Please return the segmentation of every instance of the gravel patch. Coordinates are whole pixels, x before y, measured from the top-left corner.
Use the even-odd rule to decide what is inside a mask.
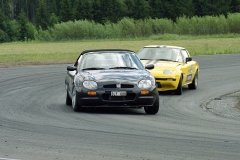
[[[222,96],[218,98],[213,99],[207,102],[204,107],[207,110],[215,114],[220,116],[236,118],[240,118],[240,91],[237,92]]]

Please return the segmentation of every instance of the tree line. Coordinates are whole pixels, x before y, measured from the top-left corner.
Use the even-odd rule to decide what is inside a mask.
[[[101,24],[116,23],[125,18],[128,18],[136,20],[142,20],[150,18],[153,19],[169,19],[176,22],[179,17],[186,17],[190,18],[196,16],[200,17],[207,16],[218,16],[222,15],[226,17],[230,13],[235,13],[240,12],[240,0],[50,0],[0,0],[0,42],[21,41],[34,39],[35,32],[41,30],[47,30],[57,24],[71,21],[86,20]]]

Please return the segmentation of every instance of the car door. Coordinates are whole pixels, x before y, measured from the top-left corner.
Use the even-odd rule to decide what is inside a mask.
[[[186,84],[190,83],[192,81],[194,74],[194,63],[191,61],[186,62],[186,58],[190,57],[190,56],[187,50],[183,49],[181,51],[183,58],[182,72],[183,74],[183,85]]]

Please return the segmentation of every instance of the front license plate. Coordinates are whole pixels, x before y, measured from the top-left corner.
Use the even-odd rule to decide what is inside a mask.
[[[111,94],[111,96],[126,96],[127,95],[126,91],[112,91]]]

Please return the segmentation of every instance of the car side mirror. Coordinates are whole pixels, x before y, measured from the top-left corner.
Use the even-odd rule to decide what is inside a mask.
[[[191,57],[187,57],[186,59],[186,63],[193,60],[192,59]]]
[[[67,71],[76,71],[77,69],[77,67],[70,65],[72,66],[67,66]]]
[[[145,69],[150,69],[148,70],[154,69],[154,65],[152,64],[147,64],[146,66],[145,64]]]

